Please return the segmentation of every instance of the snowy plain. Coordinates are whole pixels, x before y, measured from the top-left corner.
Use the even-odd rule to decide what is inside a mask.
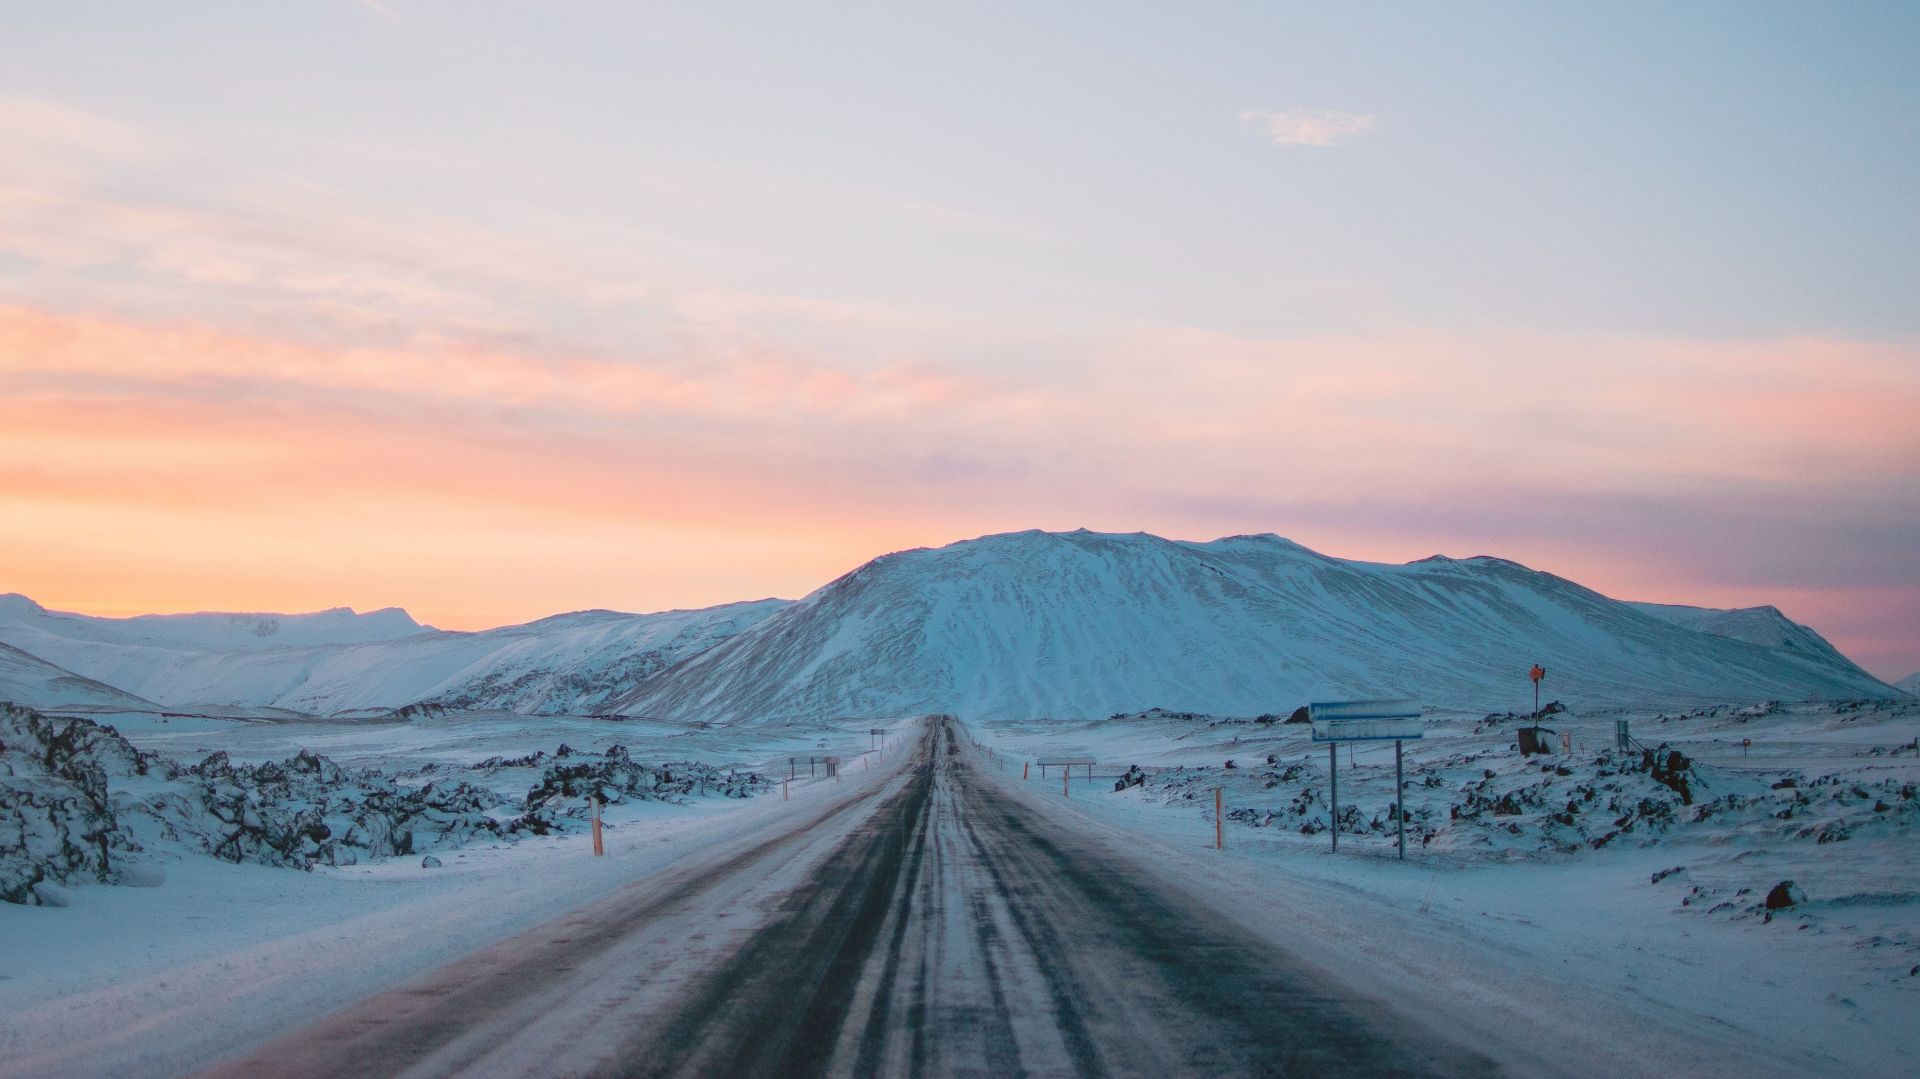
[[[1920,702],[1640,709],[1550,716],[1576,752],[1523,759],[1511,743],[1521,718],[1440,712],[1407,754],[1410,811],[1419,823],[1406,863],[1393,858],[1392,833],[1374,827],[1393,796],[1390,750],[1340,751],[1342,803],[1360,810],[1337,855],[1328,852],[1322,794],[1328,755],[1297,725],[1154,711],[1086,723],[972,723],[1004,786],[1131,846],[1146,871],[1178,878],[1254,931],[1451,1029],[1484,1032],[1488,1044],[1512,1044],[1516,1016],[1537,1029],[1539,1072],[1669,1075],[1907,1075],[1920,1048],[1920,868],[1912,854],[1911,813],[1852,796],[1920,782]],[[780,775],[800,755],[789,796],[632,803],[608,809],[608,858],[593,859],[583,828],[439,851],[440,869],[411,856],[302,871],[222,862],[195,851],[159,850],[136,886],[66,888],[67,907],[0,906],[0,1075],[166,1075],[188,1070],[669,869],[706,860],[857,784],[880,782],[892,762],[866,767],[867,723],[750,729],[492,713],[426,714],[405,722],[316,722],[100,712],[140,747],[187,761],[217,749],[239,762],[282,759],[305,748],[352,767],[457,768],[567,744],[588,755],[622,744],[636,759],[704,761]],[[1778,822],[1773,805],[1698,821],[1652,816],[1595,850],[1538,808],[1444,823],[1419,811],[1460,803],[1471,787],[1482,805],[1511,792],[1592,784],[1619,717],[1641,742],[1684,750],[1700,808],[1739,791],[1762,791],[1783,806],[1818,791],[1792,821]],[[1094,756],[1096,777],[1074,779],[1064,800],[1057,774],[1020,781],[1024,764],[1050,755]],[[807,775],[806,755],[850,757],[843,785]],[[1779,881],[1794,880],[1799,902],[1768,917],[1762,897]],[[1226,789],[1226,850],[1213,851],[1212,789]],[[1117,778],[1137,764],[1141,783],[1116,792]]]
[[[809,806],[884,774],[869,762],[870,726],[815,725],[745,732],[576,718],[457,713],[400,723],[269,722],[135,713],[100,713],[138,746],[185,760],[218,750],[238,761],[280,760],[306,748],[353,767],[463,767],[494,756],[517,757],[566,743],[588,755],[625,745],[636,760],[701,760],[798,779],[757,799],[701,798],[607,806],[606,858],[592,857],[590,836],[577,820],[566,831],[436,851],[437,869],[412,856],[302,870],[219,861],[199,851],[164,846],[144,852],[137,886],[88,885],[60,890],[65,906],[0,905],[0,1076],[175,1075],[193,1068],[682,863],[694,862],[783,823]],[[808,756],[845,757],[842,780],[830,780]]]
[[[1220,898],[1220,906],[1334,971],[1364,971],[1361,979],[1459,1029],[1489,1028],[1526,1016],[1535,1028],[1545,1067],[1587,1060],[1590,1074],[1911,1076],[1920,1057],[1920,868],[1907,809],[1896,821],[1851,790],[1920,783],[1920,703],[1738,705],[1549,716],[1545,723],[1575,740],[1575,753],[1522,759],[1511,739],[1518,724],[1458,713],[1428,715],[1429,736],[1406,750],[1409,813],[1462,801],[1460,791],[1484,781],[1513,792],[1538,783],[1543,760],[1590,780],[1622,717],[1640,742],[1683,749],[1700,784],[1723,792],[1760,786],[1787,804],[1795,791],[1770,786],[1792,775],[1803,788],[1822,778],[1840,794],[1787,822],[1756,814],[1640,827],[1596,848],[1553,839],[1545,816],[1487,814],[1483,820],[1445,823],[1425,846],[1411,821],[1406,861],[1396,859],[1393,829],[1373,830],[1393,800],[1392,747],[1339,748],[1341,804],[1361,808],[1362,830],[1344,834],[1336,855],[1324,829],[1329,750],[1309,744],[1305,726],[1151,712],[1088,724],[977,724],[973,730],[1013,787],[1152,850],[1151,860]],[[1039,757],[1095,756],[1094,779],[1075,779],[1019,777]],[[1780,882],[1793,881],[1796,906],[1767,912],[1764,898]],[[1225,850],[1214,851],[1214,788],[1226,804]],[[1116,782],[1136,764],[1146,781],[1116,792]]]

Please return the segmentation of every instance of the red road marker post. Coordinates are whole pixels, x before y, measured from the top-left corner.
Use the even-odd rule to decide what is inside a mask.
[[[1023,762],[1023,781],[1029,779],[1030,775],[1030,762]]]
[[[604,856],[604,849],[600,808],[600,800],[596,797],[590,799],[592,826],[593,852],[596,857]]]
[[[1070,797],[1069,787],[1070,779],[1070,771],[1063,769],[1062,777],[1063,779],[1063,798]]]

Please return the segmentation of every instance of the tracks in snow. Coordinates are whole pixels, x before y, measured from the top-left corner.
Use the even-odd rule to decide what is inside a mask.
[[[977,771],[949,721],[929,721],[906,767],[875,793],[857,792],[766,840],[743,845],[696,868],[648,882],[365,1001],[212,1071],[217,1075],[436,1074],[645,1076],[686,1075],[1447,1075],[1492,1073],[1491,1062],[1418,1029],[1377,1002],[1355,998],[1314,969],[1239,930],[1111,848],[1039,813]]]

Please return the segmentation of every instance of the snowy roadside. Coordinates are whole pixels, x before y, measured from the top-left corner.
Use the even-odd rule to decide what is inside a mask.
[[[1423,849],[1411,821],[1408,861],[1393,860],[1392,830],[1374,834],[1366,820],[1391,802],[1392,755],[1376,750],[1354,770],[1340,754],[1342,802],[1365,807],[1337,855],[1329,854],[1322,800],[1301,785],[1325,786],[1326,750],[1306,750],[1301,729],[1163,715],[1118,718],[1095,725],[991,724],[972,732],[999,755],[997,774],[1008,788],[1108,834],[1151,871],[1183,880],[1247,926],[1373,995],[1403,1003],[1439,1027],[1517,1052],[1521,1073],[1688,1075],[1814,1074],[1903,1075],[1920,1052],[1920,979],[1910,972],[1920,940],[1920,870],[1907,829],[1850,792],[1915,777],[1915,757],[1887,755],[1887,743],[1910,743],[1920,718],[1912,709],[1869,717],[1747,713],[1730,709],[1659,722],[1654,713],[1635,719],[1634,730],[1730,763],[1703,771],[1720,790],[1758,788],[1797,808],[1796,820],[1713,818],[1698,826],[1637,825],[1598,849],[1576,848],[1547,814],[1493,817]],[[1431,744],[1407,755],[1410,788],[1418,766],[1439,775],[1441,787],[1407,795],[1416,820],[1422,798],[1472,802],[1464,790],[1482,782],[1514,791],[1540,784],[1539,761],[1503,762],[1469,716],[1438,722]],[[1101,778],[1075,780],[1065,801],[1057,773],[1021,783],[1023,761],[1091,752],[1099,758]],[[1761,911],[1764,885],[1784,878],[1806,891],[1795,908]],[[1226,851],[1213,851],[1212,787],[1226,788]],[[1840,792],[1825,801],[1758,781],[1797,772],[1803,786]],[[1158,768],[1146,783],[1116,793],[1116,775],[1135,762]],[[1561,727],[1597,738],[1602,724],[1567,721]],[[1779,839],[1789,828],[1827,832],[1828,838]],[[1745,776],[1733,761],[1766,770]]]
[[[229,862],[178,850],[163,852],[164,881],[156,887],[91,886],[66,889],[64,907],[0,904],[0,1075],[167,1075],[180,1073],[600,898],[671,867],[695,865],[794,825],[796,816],[884,779],[883,768],[850,771],[841,782],[801,775],[784,801],[777,786],[757,799],[701,799],[683,803],[638,800],[607,808],[606,858],[594,858],[585,831],[560,832],[435,851],[441,867],[427,869],[419,855],[300,870]]]

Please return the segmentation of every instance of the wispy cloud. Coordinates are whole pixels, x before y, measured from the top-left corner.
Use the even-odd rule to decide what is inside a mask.
[[[615,355],[538,339],[489,343],[427,338],[354,345],[15,305],[0,313],[0,558],[14,586],[71,604],[112,600],[98,567],[113,566],[122,604],[168,607],[140,567],[163,564],[205,591],[177,604],[277,605],[414,602],[430,620],[470,625],[535,616],[554,604],[690,605],[759,592],[801,592],[877,551],[1018,526],[1140,528],[1191,536],[1274,529],[1336,553],[1394,559],[1445,551],[1511,555],[1635,599],[1776,602],[1771,586],[1791,586],[1808,612],[1908,617],[1920,585],[1912,570],[1920,353],[1914,344],[1800,338],[1733,342],[1578,338],[1513,332],[1270,339],[1147,324],[1078,348],[1079,358],[989,377],[968,364],[852,363],[778,344]],[[523,599],[489,595],[487,613],[465,606],[471,580],[511,577],[529,562],[551,567]],[[344,530],[366,520],[409,520],[408,536],[462,535],[459,546],[372,542]],[[633,593],[605,594],[604,566],[636,556],[660,568],[629,580]],[[1900,640],[1862,620],[1843,644],[1874,658]],[[1849,597],[1866,586],[1903,590],[1877,608]],[[310,581],[312,595],[275,592],[291,575]],[[271,546],[252,546],[263,520],[279,531]],[[716,553],[704,563],[686,553],[688,536]],[[736,556],[770,568],[743,579]],[[406,583],[430,565],[435,585]],[[723,296],[712,317],[736,317]],[[810,547],[799,562],[781,544]]]
[[[1378,116],[1334,110],[1295,108],[1283,111],[1245,110],[1238,115],[1242,123],[1256,126],[1277,144],[1326,147],[1336,145],[1373,132]]]

